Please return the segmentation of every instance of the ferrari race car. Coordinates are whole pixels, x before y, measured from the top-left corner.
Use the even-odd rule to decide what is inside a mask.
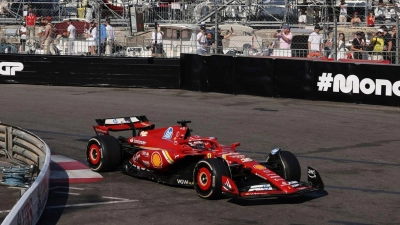
[[[178,125],[155,129],[155,125],[150,123],[146,116],[125,117],[104,119],[96,119],[97,125],[93,127],[97,135],[91,138],[88,142],[86,153],[88,162],[91,169],[98,172],[112,171],[118,168],[127,174],[138,177],[144,177],[162,183],[180,186],[193,186],[200,197],[206,199],[216,199],[221,198],[223,194],[237,198],[254,198],[287,197],[297,196],[323,189],[324,185],[319,174],[315,169],[308,167],[308,182],[300,181],[301,173],[299,163],[295,155],[290,152],[279,149],[273,149],[263,162],[257,162],[237,152],[236,148],[241,143],[234,143],[228,146],[219,144],[215,137],[202,137],[195,135],[191,135],[192,130],[186,125],[192,121],[177,121]],[[126,131],[131,130],[133,134],[129,137],[113,137],[110,132]]]

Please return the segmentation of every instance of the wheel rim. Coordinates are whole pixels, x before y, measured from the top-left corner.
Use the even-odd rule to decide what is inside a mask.
[[[210,188],[212,182],[211,178],[211,174],[209,170],[208,169],[203,167],[203,168],[200,169],[197,176],[197,180],[198,186],[201,190],[206,191]]]
[[[99,148],[98,145],[94,144],[92,144],[89,149],[88,155],[90,162],[94,165],[98,164],[100,160],[101,156],[101,153]]]

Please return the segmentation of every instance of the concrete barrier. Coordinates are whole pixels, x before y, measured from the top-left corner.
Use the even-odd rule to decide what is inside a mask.
[[[46,143],[37,136],[30,132],[20,128],[13,126],[0,123],[0,148],[5,149],[11,157],[27,165],[35,165],[39,170],[36,180],[31,185],[24,193],[9,213],[2,223],[2,225],[32,224],[36,224],[44,210],[47,201],[49,189],[50,163],[50,150]]]

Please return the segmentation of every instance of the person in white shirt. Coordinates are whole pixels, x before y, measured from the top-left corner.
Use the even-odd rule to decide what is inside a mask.
[[[162,45],[163,40],[163,38],[162,40],[164,34],[161,30],[160,26],[157,23],[156,25],[156,31],[153,31],[152,34],[152,56],[155,57],[156,57],[157,54],[158,57],[162,57],[163,53],[163,43]]]
[[[340,22],[347,22],[347,6],[348,6],[345,2],[345,0],[341,0],[340,7],[339,23]]]
[[[90,55],[94,55],[96,54],[95,49],[97,45],[97,29],[95,21],[91,21],[90,26],[91,24],[91,27],[85,31],[87,35],[87,39],[89,48],[89,53]],[[86,22],[84,28],[86,29]]]
[[[20,40],[20,51],[25,51],[25,47],[27,35],[26,36],[27,31],[26,26],[26,22],[23,22],[23,23],[19,30]]]
[[[206,53],[206,49],[207,41],[206,36],[205,27],[202,26],[200,29],[200,31],[197,35],[196,39],[197,43],[197,48],[196,53],[198,54],[202,54]]]
[[[383,2],[380,2],[378,6],[377,5],[374,11],[376,20],[383,22],[386,20],[386,15],[388,12]]]
[[[314,29],[314,33],[313,31],[309,36],[308,41],[308,49],[309,53],[316,52],[322,53],[323,45],[323,39],[322,35],[319,34],[321,27],[317,24]]]
[[[110,55],[113,53],[113,48],[115,40],[115,33],[114,29],[110,24],[110,19],[106,19],[105,26],[106,24],[106,47],[105,54],[109,56]]]
[[[339,33],[337,40],[336,47],[336,54],[337,59],[346,59],[347,57],[345,42],[346,44],[345,35],[344,33]],[[334,58],[335,51],[333,51],[329,56],[328,58]]]
[[[68,51],[68,55],[73,55],[74,53],[74,43],[76,35],[76,29],[74,25],[73,26],[72,22],[70,18],[67,23],[68,23],[69,26],[68,26],[67,30],[68,31],[63,34],[64,37],[68,38],[67,47]]]

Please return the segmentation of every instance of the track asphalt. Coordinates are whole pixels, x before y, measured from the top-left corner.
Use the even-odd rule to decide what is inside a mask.
[[[210,201],[200,199],[193,189],[172,187],[128,176],[118,172],[102,173],[103,180],[89,183],[52,183],[48,202],[39,224],[158,224],[205,224],[209,225],[232,224],[333,224],[357,225],[376,224],[400,224],[400,183],[398,172],[400,168],[399,145],[400,109],[391,107],[286,99],[279,99],[250,96],[157,89],[133,89],[15,85],[0,85],[0,121],[27,129],[39,136],[49,145],[53,154],[67,157],[84,163],[86,143],[93,134],[94,119],[121,116],[145,115],[158,127],[171,125],[182,119],[191,120],[192,133],[204,136],[215,136],[222,143],[242,142],[237,151],[262,161],[270,150],[277,147],[292,151],[298,158],[302,167],[302,177],[306,179],[306,169],[308,165],[318,170],[326,186],[325,196],[314,195],[299,199],[242,201],[229,199]]]

